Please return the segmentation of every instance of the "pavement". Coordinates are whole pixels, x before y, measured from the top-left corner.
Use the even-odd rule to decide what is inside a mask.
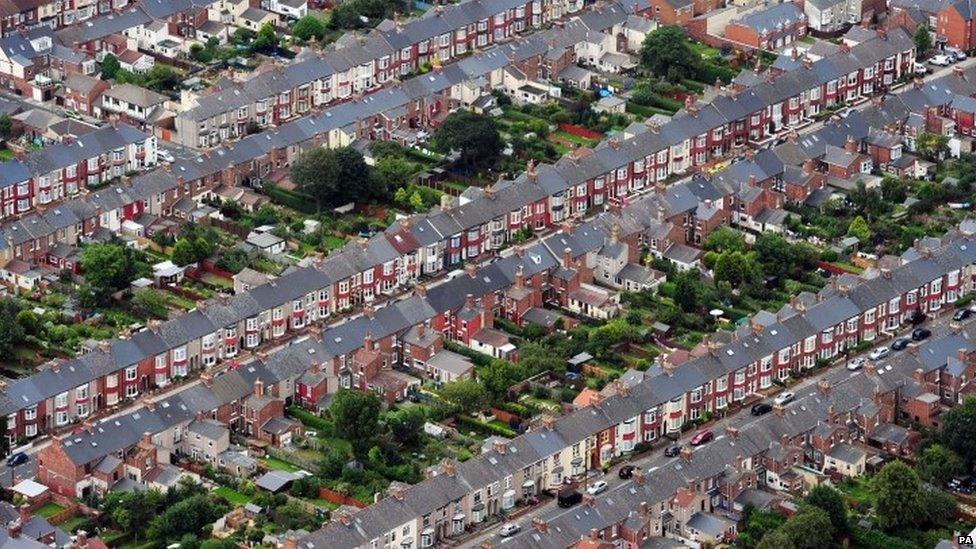
[[[803,379],[787,389],[796,395],[795,399],[800,400],[816,392],[818,382],[824,378],[833,384],[852,376],[862,375],[862,371],[849,371],[846,367],[849,360],[858,357],[866,358],[873,348],[888,346],[897,338],[910,336],[914,326],[908,326],[889,338],[877,339],[877,345],[859,354],[853,354],[846,359],[838,359],[831,366]],[[626,465],[636,465],[644,471],[649,482],[653,482],[653,472],[680,457],[666,457],[662,449],[671,443],[658,442],[650,452],[616,464],[605,474],[591,471],[588,481],[603,480],[609,485],[600,497],[604,497],[618,490],[626,489],[632,481],[620,479],[618,475],[619,469]],[[549,521],[568,513],[576,512],[574,508],[563,509],[558,507],[556,499],[545,500],[530,511],[520,514],[516,520],[523,532],[531,528],[532,518],[541,517]],[[710,424],[704,428],[715,433],[715,441],[725,438],[726,427],[735,427],[741,430],[762,417],[750,414],[751,404],[735,413]],[[499,547],[506,539],[498,535],[499,523],[494,523],[478,533],[454,542],[456,546],[476,547],[488,541],[494,547]],[[929,329],[933,332],[929,339],[947,335],[950,331],[951,314],[944,314],[937,318],[931,318],[920,325]],[[690,430],[679,437],[677,444],[686,445],[698,430]],[[692,448],[693,452],[708,451],[709,443]],[[772,403],[773,395],[769,396],[756,402]],[[584,491],[586,485],[580,485],[579,490]]]

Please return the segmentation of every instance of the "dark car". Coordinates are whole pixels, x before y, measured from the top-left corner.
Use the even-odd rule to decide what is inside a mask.
[[[630,479],[633,475],[637,468],[636,466],[632,465],[626,465],[619,470],[618,475],[620,479]]]
[[[953,476],[947,483],[947,487],[951,490],[959,493],[968,494],[973,491],[973,478],[965,474],[965,476]]]
[[[672,457],[676,456],[680,454],[680,446],[676,444],[671,444],[665,448],[664,452],[666,457]]]
[[[968,309],[958,309],[953,315],[953,320],[958,321],[966,320],[972,315],[972,311]]]
[[[917,328],[913,330],[911,338],[915,341],[921,341],[931,336],[932,334],[931,330],[924,328]]]
[[[751,414],[754,416],[760,416],[765,414],[771,411],[773,407],[767,403],[758,403],[753,405],[751,409]]]
[[[29,459],[27,455],[23,452],[18,452],[11,455],[7,458],[6,463],[8,467],[14,467],[26,463]]]
[[[907,338],[899,338],[892,343],[891,348],[897,351],[904,350],[911,342],[911,340]]]
[[[691,438],[690,443],[693,446],[697,446],[702,445],[714,439],[714,433],[709,430],[703,430],[699,431]]]
[[[568,508],[574,506],[582,500],[582,494],[574,488],[567,488],[560,492],[557,497],[558,506],[562,508]]]

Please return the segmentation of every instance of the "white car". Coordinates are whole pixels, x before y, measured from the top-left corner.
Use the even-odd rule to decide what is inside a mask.
[[[947,66],[951,64],[951,59],[946,55],[940,54],[936,55],[929,59],[929,63],[933,65],[940,66]]]
[[[592,495],[596,495],[606,490],[608,486],[606,482],[601,480],[598,480],[589,485],[586,490],[588,494]]]
[[[916,62],[913,67],[913,70],[915,74],[923,75],[928,73],[929,69],[923,64]]]
[[[502,525],[499,531],[499,536],[504,537],[508,537],[513,535],[519,532],[521,528],[518,523],[507,523]]]
[[[175,162],[175,157],[168,151],[164,149],[157,149],[157,158],[160,160],[171,163]]]
[[[869,358],[874,361],[879,360],[886,357],[890,355],[891,351],[887,346],[884,346],[873,349],[869,355]]]
[[[774,398],[774,404],[779,406],[783,406],[791,402],[795,399],[795,393],[788,391],[781,393]]]
[[[846,367],[848,371],[857,371],[861,369],[866,362],[866,359],[862,357],[858,357],[849,361]]]
[[[957,48],[951,47],[947,47],[943,50],[947,56],[954,58],[954,60],[959,61],[963,60],[967,58],[967,56],[965,52]]]

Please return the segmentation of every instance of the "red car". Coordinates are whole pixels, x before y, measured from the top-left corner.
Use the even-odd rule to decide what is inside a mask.
[[[713,440],[714,436],[713,432],[709,430],[698,431],[691,439],[689,443],[693,446],[698,446],[706,443]]]

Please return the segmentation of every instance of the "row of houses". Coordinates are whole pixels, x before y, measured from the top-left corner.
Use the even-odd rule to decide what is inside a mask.
[[[966,222],[944,239],[928,239],[862,278],[847,277],[816,294],[802,294],[779,311],[759,313],[727,343],[711,339],[692,359],[678,365],[665,360],[647,373],[634,373],[627,381],[616,384],[610,395],[597,396],[590,406],[558,419],[544,421],[542,426],[463,463],[449,464],[436,476],[386,498],[346,520],[339,519],[301,542],[321,547],[328,540],[343,547],[398,546],[406,540],[429,547],[439,539],[463,533],[469,524],[476,524],[539,490],[558,489],[567,477],[580,478],[586,471],[632,451],[637,444],[653,442],[668,433],[679,433],[685,422],[728,409],[738,409],[750,398],[797,371],[813,367],[817,360],[831,360],[858,344],[891,334],[909,323],[914,314],[934,314],[974,288],[973,222]],[[929,415],[916,408],[929,405],[928,387],[905,395],[912,403],[894,403],[914,420],[927,421]],[[880,416],[880,401],[865,432],[896,419],[891,414]],[[752,452],[741,454],[750,459],[775,441],[787,446],[792,441],[766,440]],[[965,337],[950,340],[952,357]],[[923,347],[916,354],[924,361],[929,356]],[[850,410],[841,407],[834,410],[839,415]],[[941,393],[934,398],[937,405],[943,399]],[[830,397],[837,407],[842,401]]]
[[[736,537],[738,521],[747,504],[761,509],[774,507],[789,494],[797,494],[837,473],[847,477],[858,477],[886,459],[910,457],[920,435],[903,425],[918,423],[937,428],[941,413],[973,392],[974,325],[954,326],[948,335],[914,346],[884,362],[867,364],[863,372],[853,376],[835,376],[833,382],[822,379],[816,392],[743,427],[728,427],[718,440],[694,452],[684,451],[677,460],[656,460],[656,467],[621,488],[585,501],[583,509],[549,513],[533,521],[530,528],[506,541],[504,546],[540,548],[592,547],[599,543],[638,545],[652,541],[663,543],[719,543]]]
[[[249,125],[272,126],[318,111],[325,106],[372,94],[402,79],[404,88],[420,85],[424,77],[408,78],[423,68],[439,67],[458,60],[459,70],[471,79],[483,78],[488,68],[516,64],[533,77],[553,79],[565,68],[573,64],[574,43],[557,30],[548,30],[517,40],[512,39],[554,22],[557,26],[568,25],[598,34],[620,26],[640,8],[637,4],[612,2],[597,5],[577,18],[564,21],[582,9],[582,2],[513,2],[509,0],[477,1],[434,8],[423,17],[405,22],[386,21],[366,36],[346,34],[322,53],[309,52],[286,66],[277,66],[242,81],[225,81],[202,93],[183,92],[180,111],[175,118],[176,141],[189,146],[206,148],[244,136]],[[398,114],[398,126],[415,130],[427,127],[439,101],[427,106],[421,103],[406,106],[406,111]]]
[[[339,311],[388,297],[408,287],[422,275],[435,275],[461,263],[498,251],[521,228],[546,229],[569,219],[557,193],[565,193],[566,181],[555,167],[541,166],[532,168],[517,181],[484,191],[481,196],[468,196],[431,215],[408,219],[362,245],[353,244],[297,273],[281,285],[269,284],[213,306],[211,312],[185,316],[160,327],[108,345],[108,352],[81,359],[75,377],[48,371],[10,385],[24,389],[11,403],[20,416],[27,408],[42,407],[29,414],[33,421],[15,421],[14,437],[63,426],[103,406],[113,406],[153,385],[161,385],[191,369],[236,356],[241,349],[252,349]],[[125,221],[148,214],[161,215],[177,201],[200,194],[237,167],[232,149],[223,154],[204,156],[135,178],[130,183],[87,196],[99,200],[109,197],[120,202],[139,192],[146,196],[132,203],[122,203],[77,220],[82,208],[91,207],[87,200],[75,200],[59,210],[65,221],[71,212],[73,223],[64,224],[59,215],[52,219],[61,229],[40,226],[55,212],[29,216],[13,223],[25,232],[3,231],[19,237],[5,249],[20,260],[47,261],[56,241],[70,246],[102,229],[118,230]],[[651,211],[632,216],[634,222],[620,223],[633,255],[645,243],[655,252],[693,268],[696,251],[688,246],[703,238],[709,226],[738,222],[741,209],[713,186],[696,182],[669,190],[661,184],[649,200],[636,203]],[[599,316],[612,314],[612,304],[590,290],[559,298],[566,304]],[[776,171],[770,168],[761,179],[758,170],[746,179],[745,194],[767,200],[782,194],[772,188]],[[609,143],[585,158],[605,157],[619,162],[625,172],[627,157],[615,153],[633,148],[622,144],[660,135],[650,131],[616,144]],[[96,405],[68,411],[67,392],[85,384]],[[560,263],[571,240],[555,244],[550,254],[533,254],[533,263],[524,265],[526,280],[535,273],[546,256],[555,256]],[[571,210],[577,218],[589,210],[588,197],[575,195]],[[118,375],[125,369],[140,382],[123,390]],[[577,238],[592,239],[601,245],[610,235],[575,231]],[[152,374],[139,376],[137,364],[151,361]],[[63,378],[59,383],[37,382],[40,377]],[[241,145],[268,141],[260,134]],[[831,135],[838,136],[848,126],[833,126]],[[503,286],[513,285],[515,276],[508,276]],[[641,231],[653,219],[654,231]],[[56,395],[65,395],[58,407],[53,400]],[[32,238],[31,227],[44,236]],[[639,272],[630,278],[647,281]],[[455,294],[459,300],[469,292],[462,291]],[[581,249],[573,260],[591,250]],[[52,412],[63,409],[60,419]],[[109,396],[103,388],[115,388]],[[602,195],[592,197],[595,205]]]
[[[62,143],[54,144],[22,158],[0,163],[0,221],[21,216],[39,207],[50,205],[88,192],[88,188],[96,188],[134,172],[142,172],[156,167],[156,139],[128,125],[120,124],[101,128]]]

